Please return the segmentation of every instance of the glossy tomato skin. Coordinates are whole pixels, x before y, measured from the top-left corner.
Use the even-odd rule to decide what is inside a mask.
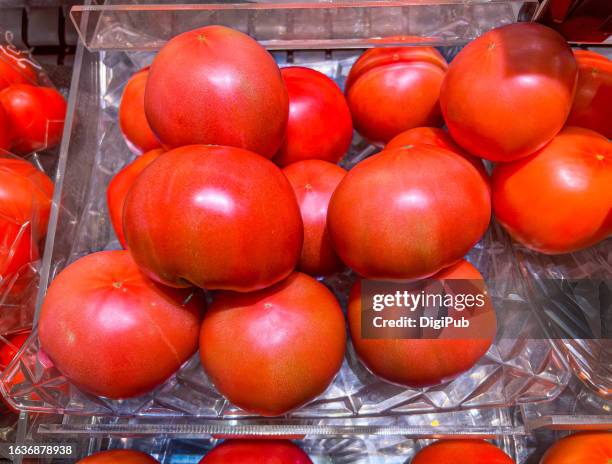
[[[370,339],[362,337],[361,315],[362,311],[361,300],[361,281],[358,280],[350,291],[347,313],[352,343],[361,361],[373,374],[392,383],[412,387],[421,387],[439,384],[449,380],[472,368],[487,351],[493,341],[493,337],[461,339],[453,338],[425,339]],[[478,270],[464,259],[435,275],[431,279],[459,279],[477,281],[484,279]],[[489,311],[487,319],[479,322],[484,324],[482,334],[494,334],[496,324],[494,310]]]
[[[569,253],[592,245],[608,237],[612,232],[612,144],[600,134],[582,128],[566,128],[540,151],[530,157],[511,163],[496,165],[492,177],[493,207],[495,216],[515,240],[532,249],[547,254]]]
[[[336,163],[340,160],[347,151],[351,143],[353,132],[351,115],[345,97],[335,82],[323,74],[315,70],[303,67],[286,67],[280,71],[287,88],[289,97],[289,116],[285,138],[278,152],[272,160],[280,166],[285,166],[298,161],[310,159],[318,159]]]
[[[25,53],[0,45],[0,90],[14,84],[36,84],[38,80],[38,73]]]
[[[127,244],[125,238],[123,230],[123,211],[125,200],[130,189],[138,176],[143,170],[163,153],[163,149],[155,149],[145,153],[138,157],[119,172],[115,176],[108,185],[107,192],[107,203],[112,224],[117,237],[123,248],[127,248]]]
[[[304,226],[304,242],[300,259],[298,263],[298,269],[303,272],[315,276],[328,275],[343,269],[344,265],[333,249],[326,224],[328,205],[334,190],[347,173],[344,169],[335,164],[320,160],[306,160],[291,164],[283,169],[283,172],[293,187],[299,205]]]
[[[153,458],[149,455],[139,451],[131,450],[109,450],[96,453],[78,461],[78,464],[158,464],[158,461]]]
[[[548,449],[542,458],[539,464],[609,464],[612,459],[612,432],[600,431],[602,432],[590,432],[580,433],[568,436],[558,441]]]
[[[200,462],[200,464],[311,464],[312,462],[306,453],[297,446],[289,441],[281,440],[228,440],[217,446],[205,456]]]
[[[16,84],[8,87],[0,92],[0,103],[9,117],[12,137],[12,146],[11,150],[17,154],[24,155],[30,152],[54,147],[60,142],[62,134],[66,110],[66,102],[63,96],[55,89],[24,84]]]
[[[160,51],[154,60],[150,70],[145,93],[145,110],[149,123],[163,145],[170,148],[193,144],[208,144],[232,146],[247,149],[268,158],[272,157],[281,145],[286,129],[289,105],[287,92],[278,68],[271,55],[253,39],[238,31],[221,26],[208,26],[178,35],[169,41]]]
[[[571,107],[577,78],[577,65],[570,48],[563,38],[554,30],[535,23],[518,23],[501,27],[488,32],[470,43],[451,62],[440,92],[440,102],[445,121],[451,135],[458,144],[472,154],[489,160],[507,162],[527,156],[541,148],[559,132],[565,123]]]
[[[420,450],[410,463],[415,464],[515,464],[514,460],[496,446],[483,440],[440,440]]]
[[[430,276],[460,260],[486,231],[490,218],[490,198],[487,186],[477,171],[470,163],[445,149],[429,145],[415,145],[409,148],[386,150],[363,161],[349,171],[336,189],[329,204],[327,226],[335,250],[344,263],[365,278],[395,280],[418,279]]]
[[[139,396],[160,385],[197,351],[199,325],[205,302],[201,294],[191,289],[174,289],[154,283],[143,275],[126,250],[97,252],[81,258],[64,269],[51,283],[42,307],[39,322],[39,336],[41,347],[62,374],[83,391],[96,395],[115,399]]]
[[[443,123],[439,105],[439,92],[447,67],[446,62],[438,52],[431,47],[406,47],[404,48],[384,48],[367,50],[355,63],[347,79],[346,92],[355,127],[363,136],[372,141],[385,143],[400,133],[411,128],[422,126],[439,126]]]
[[[323,284],[304,274],[295,272],[282,282],[260,291],[246,294],[223,292],[217,294],[203,321],[200,336],[200,355],[203,368],[217,389],[231,402],[246,411],[266,416],[279,416],[305,404],[320,395],[329,385],[340,368],[344,357],[346,337],[344,315],[335,297]]]
[[[567,122],[567,126],[575,126],[590,129],[600,133],[609,139],[612,138],[612,61],[600,54],[591,51],[578,50],[573,51],[579,67],[578,83],[574,100]]]
[[[148,68],[144,68],[133,75],[126,84],[121,100],[118,113],[120,127],[125,137],[131,145],[141,152],[146,152],[161,147],[161,144],[153,132],[146,118],[144,107],[144,100],[145,90],[148,74]]]
[[[279,168],[270,161],[254,153],[236,148],[216,146],[186,146],[163,154],[138,177],[128,195],[124,209],[124,230],[129,248],[136,261],[150,277],[172,286],[196,285],[203,288],[242,291],[252,291],[274,284],[290,274],[298,262],[303,242],[303,227],[298,204],[290,184]]]

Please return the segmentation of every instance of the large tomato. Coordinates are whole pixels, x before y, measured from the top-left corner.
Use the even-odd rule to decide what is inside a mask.
[[[509,161],[529,155],[542,147],[560,131],[564,124],[571,108],[577,76],[577,65],[570,48],[562,37],[552,29],[533,23],[519,23],[501,27],[488,32],[467,45],[450,64],[440,92],[440,103],[448,129],[454,140],[473,155],[496,161]]]
[[[612,138],[612,61],[602,55],[591,51],[581,50],[575,50],[574,54],[578,63],[579,71],[576,93],[571,111],[567,121],[567,125],[587,128],[598,132],[608,138]]]
[[[221,26],[208,26],[177,35],[160,50],[150,69],[145,94],[145,111],[150,125],[164,146],[171,148],[193,144],[209,144],[233,146],[247,149],[269,158],[275,154],[284,137],[288,118],[288,95],[279,70],[271,55],[253,39],[238,31]]]
[[[34,151],[55,147],[60,141],[62,134],[66,109],[66,102],[63,96],[55,89],[24,84],[16,84],[8,87],[0,92],[0,103],[9,117],[12,140],[12,151],[18,154],[27,154]]]
[[[297,264],[303,243],[303,226],[295,195],[288,181],[277,166],[260,156],[238,148],[202,145],[179,148],[163,154],[138,177],[127,197],[124,209],[124,230],[129,248],[138,264],[154,279],[172,286],[196,285],[204,288],[243,291],[252,291],[271,285],[288,276]]]
[[[12,48],[0,45],[0,90],[1,90],[13,84],[36,84],[38,80],[38,74],[36,70],[33,66],[29,58],[25,53]]]
[[[123,229],[123,210],[126,197],[136,179],[143,170],[163,153],[163,149],[155,149],[145,153],[138,157],[119,172],[115,176],[108,185],[107,194],[107,201],[109,213],[114,230],[123,248],[127,247]]]
[[[609,464],[612,460],[612,432],[591,432],[581,433],[565,437],[557,442],[549,448],[541,459],[540,464]]]
[[[344,265],[333,249],[326,226],[327,212],[330,199],[335,189],[346,174],[345,170],[337,165],[321,160],[306,160],[291,164],[282,170],[291,184],[295,192],[301,212],[304,229],[304,242],[300,259],[298,265],[298,269],[313,276],[326,275],[342,270]]]
[[[363,277],[374,279],[416,279],[428,277],[460,260],[486,231],[490,218],[490,198],[487,186],[478,172],[468,161],[445,149],[429,145],[415,145],[410,147],[386,150],[363,161],[351,170],[336,188],[329,205],[327,223],[329,234],[335,249],[342,261]]]
[[[127,140],[139,151],[144,152],[158,148],[161,146],[159,141],[151,129],[147,120],[144,109],[144,98],[148,72],[148,68],[144,68],[133,75],[126,84],[121,100],[118,113],[120,127]]]
[[[305,404],[324,392],[340,368],[343,360],[346,338],[344,317],[340,306],[333,294],[322,284],[307,275],[296,272],[280,283],[260,291],[246,294],[231,292],[218,293],[204,318],[200,335],[200,355],[203,368],[217,389],[235,405],[247,411],[266,416],[278,416]]]
[[[284,166],[297,161],[311,159],[319,159],[337,163],[347,151],[351,143],[353,132],[351,114],[344,96],[336,83],[320,72],[305,67],[289,67],[281,69],[281,73],[288,91],[289,99],[289,116],[286,135],[283,143],[273,160],[279,165]]]
[[[111,450],[107,451],[102,451],[89,456],[83,459],[79,460],[77,464],[159,464],[158,461],[153,458],[149,455],[139,451],[131,450]]]
[[[515,464],[514,460],[497,447],[483,440],[440,440],[420,450],[410,463],[412,464]]]
[[[41,347],[62,374],[78,387],[89,393],[110,398],[128,398],[146,393],[164,382],[197,350],[199,325],[205,302],[199,292],[188,289],[174,289],[157,284],[143,275],[128,252],[123,250],[98,252],[81,258],[64,269],[51,283],[41,310],[39,322],[39,336]]]
[[[447,67],[446,60],[432,47],[406,47],[404,48],[382,48],[368,50],[356,61],[348,77],[345,89],[355,128],[366,138],[376,142],[386,142],[400,133],[408,129],[421,126],[441,126],[442,120],[439,105],[439,92]]]
[[[297,446],[289,441],[279,440],[268,441],[266,440],[230,440],[224,442],[216,447],[205,456],[200,462],[200,464],[311,464],[312,462],[306,453]]]
[[[569,253],[592,245],[612,235],[612,144],[603,136],[590,130],[578,128],[566,128],[541,150],[530,157],[510,163],[496,165],[492,177],[493,207],[495,216],[513,238],[528,247],[543,253],[552,254]]]
[[[492,343],[496,325],[494,309],[487,309],[486,317],[478,321],[482,329],[483,339],[471,338],[467,339],[447,338],[397,339],[393,338],[383,339],[363,338],[362,330],[361,281],[357,281],[350,293],[347,313],[352,342],[359,357],[366,367],[374,374],[390,382],[411,387],[421,387],[443,383],[472,368],[487,351]],[[484,279],[476,268],[466,261],[462,260],[432,277],[432,279],[457,279],[478,281]]]

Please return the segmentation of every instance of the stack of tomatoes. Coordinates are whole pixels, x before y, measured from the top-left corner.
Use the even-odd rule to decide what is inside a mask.
[[[586,127],[610,109],[608,92],[580,92],[580,86],[608,85],[581,76],[573,52],[555,31],[533,24],[518,24],[491,31],[467,46],[449,65],[432,47],[378,49],[366,52],[353,66],[346,85],[346,98],[332,80],[311,69],[296,67],[279,69],[269,53],[248,36],[222,26],[209,26],[179,35],[164,45],[150,67],[135,74],[125,89],[119,115],[121,129],[132,148],[145,152],[118,174],[108,188],[109,214],[124,250],[93,253],[66,267],[51,284],[40,315],[39,335],[42,348],[65,376],[85,392],[111,398],[138,396],[159,386],[198,350],[203,368],[218,390],[237,407],[266,416],[282,415],[313,400],[328,387],[343,363],[346,339],[344,314],[335,295],[316,278],[349,268],[358,276],[348,301],[348,324],[355,349],[368,370],[391,383],[415,387],[438,384],[469,370],[490,347],[492,334],[478,339],[389,340],[364,338],[361,329],[361,279],[391,280],[452,279],[483,280],[478,270],[463,258],[488,229],[492,210],[514,238],[537,250],[553,253],[574,251],[606,238],[612,230],[612,153],[608,139],[586,128],[563,128],[570,112]],[[347,172],[337,165],[351,144],[353,122],[359,133],[387,147]],[[490,180],[481,159],[497,161]],[[202,290],[209,291],[213,302],[206,310]],[[604,61],[589,58],[587,66],[604,66]],[[445,121],[449,133],[438,127]]]

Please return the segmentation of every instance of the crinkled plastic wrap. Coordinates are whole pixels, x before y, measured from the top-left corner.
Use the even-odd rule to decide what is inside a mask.
[[[354,418],[461,410],[482,407],[501,407],[514,404],[548,400],[558,395],[569,380],[569,371],[553,344],[543,338],[529,337],[538,327],[526,298],[525,282],[512,252],[509,238],[494,222],[485,236],[467,257],[483,274],[502,324],[495,342],[486,355],[469,371],[447,384],[421,389],[400,387],[381,380],[366,370],[357,358],[349,341],[345,362],[332,384],[321,396],[280,420],[295,419]],[[90,53],[81,49],[77,56],[71,99],[75,107],[69,117],[72,130],[70,144],[62,155],[62,190],[55,195],[60,198],[58,223],[50,226],[50,239],[54,240],[45,257],[45,267],[49,280],[68,264],[85,255],[99,250],[119,248],[108,215],[105,197],[106,188],[113,175],[134,158],[117,124],[117,112],[122,90],[132,73],[149,64],[153,57],[152,53],[110,51]],[[113,401],[83,393],[69,383],[40,351],[37,338],[33,336],[20,357],[2,377],[2,388],[14,406],[23,410],[98,415],[187,416],[205,418],[246,418],[251,416],[233,406],[219,394],[203,372],[197,355],[185,364],[177,374],[151,393],[135,399]],[[341,87],[359,51],[339,50],[282,53],[275,51],[275,57],[281,65],[289,63],[312,67],[332,77]],[[348,167],[379,150],[357,137],[343,164]],[[352,277],[346,272],[325,279],[344,305]],[[456,47],[447,47],[441,51],[449,58],[457,52]]]

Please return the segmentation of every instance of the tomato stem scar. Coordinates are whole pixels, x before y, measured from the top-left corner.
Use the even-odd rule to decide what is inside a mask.
[[[122,282],[117,281],[112,283],[113,287],[117,288],[121,288],[122,286]]]
[[[602,161],[605,159],[605,156],[600,154],[597,154],[596,157],[597,160]]]

